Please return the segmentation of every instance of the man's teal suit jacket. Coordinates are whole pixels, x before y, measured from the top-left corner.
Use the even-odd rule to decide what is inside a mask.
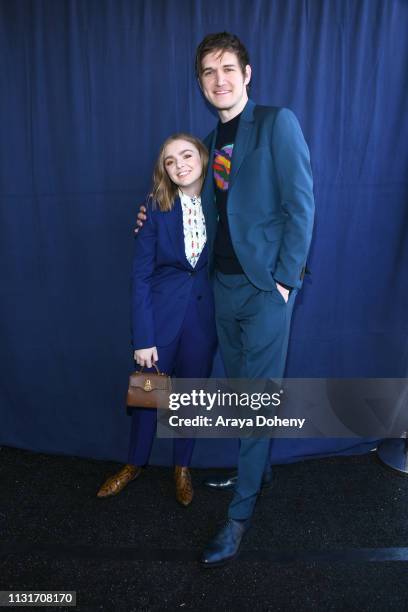
[[[299,124],[293,112],[285,108],[259,106],[249,99],[241,115],[234,145],[228,195],[228,220],[234,250],[245,273],[252,284],[262,290],[269,291],[274,288],[274,280],[292,287],[301,288],[312,234],[314,211],[313,183],[308,149]],[[210,271],[214,268],[213,254],[218,215],[216,207],[212,164],[217,128],[204,140],[210,152],[210,166],[202,189],[202,202],[206,221]]]

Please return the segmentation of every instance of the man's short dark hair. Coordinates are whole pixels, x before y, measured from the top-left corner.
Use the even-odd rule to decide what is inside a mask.
[[[238,37],[234,34],[226,32],[219,32],[221,33],[209,34],[204,38],[197,48],[195,62],[195,67],[196,77],[200,80],[202,72],[202,61],[205,55],[218,51],[221,53],[227,51],[234,53],[237,58],[243,74],[244,76],[246,66],[250,63],[248,51]]]

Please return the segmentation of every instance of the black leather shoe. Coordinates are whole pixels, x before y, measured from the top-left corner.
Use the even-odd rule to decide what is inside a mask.
[[[238,477],[236,472],[226,476],[215,477],[211,477],[203,481],[204,486],[208,487],[215,490],[229,490],[235,487]],[[262,489],[272,486],[273,480],[272,469],[268,468],[264,473],[261,486]]]
[[[203,553],[200,561],[203,566],[207,568],[220,566],[232,560],[238,555],[239,549],[243,536],[250,526],[250,519],[242,520],[229,519],[216,536],[212,539]]]

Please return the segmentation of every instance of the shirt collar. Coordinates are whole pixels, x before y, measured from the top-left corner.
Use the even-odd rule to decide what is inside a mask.
[[[186,205],[191,205],[191,203],[192,197],[182,192],[180,188],[178,191],[180,200],[182,204]],[[194,196],[196,200],[200,203],[201,203],[201,196]]]

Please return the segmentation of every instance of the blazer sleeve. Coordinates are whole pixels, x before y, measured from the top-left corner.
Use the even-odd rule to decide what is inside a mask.
[[[152,347],[156,345],[151,288],[151,280],[155,268],[156,256],[157,234],[157,225],[154,212],[151,206],[147,206],[147,219],[135,238],[135,244],[132,271],[132,328],[133,344],[134,350],[139,349]]]
[[[313,230],[314,209],[313,183],[309,152],[298,121],[293,112],[283,107],[277,114],[272,139],[272,149],[281,197],[281,203],[286,220],[276,268],[274,274],[274,280],[292,287],[301,287]]]

